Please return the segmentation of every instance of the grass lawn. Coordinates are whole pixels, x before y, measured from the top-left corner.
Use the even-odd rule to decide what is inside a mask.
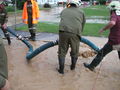
[[[107,6],[102,5],[98,5],[96,6],[92,6],[84,8],[81,9],[85,12],[86,17],[87,16],[109,16],[109,10],[105,7]]]
[[[104,37],[108,37],[107,36],[109,32],[109,30],[104,32],[104,33],[101,34],[103,35],[99,35],[98,30],[99,32],[99,28],[100,29],[105,25],[103,24],[86,24],[83,32],[82,35],[87,36],[95,36],[100,37],[100,36]],[[39,24],[38,22],[37,28],[37,32],[43,32],[54,33],[58,33],[58,24],[54,23],[48,23],[40,22]],[[27,25],[22,26],[24,27],[19,27],[15,30],[25,31],[28,31]]]
[[[84,14],[88,17],[93,16],[109,16],[109,11],[106,7],[105,5],[98,5],[94,6],[90,6],[85,8],[80,8],[86,13]],[[11,13],[14,13],[15,10],[13,6],[9,6],[5,8],[7,9],[6,10]],[[52,8],[40,8],[40,12],[42,10],[48,10]],[[17,13],[22,12],[22,10],[16,10]]]
[[[109,11],[106,7],[106,6],[97,5],[95,6],[91,6],[84,8],[81,9],[84,11],[87,18],[94,18],[99,19],[97,18],[104,19],[108,19],[109,15]],[[99,29],[100,29],[105,25],[103,24],[90,24],[88,22],[85,26],[83,33],[84,36],[97,36],[97,37],[101,36],[106,37],[108,35],[109,31],[105,31],[105,32],[101,34],[103,35],[99,35],[98,33]],[[54,33],[58,33],[58,25],[59,24],[55,23],[42,22],[38,23],[37,27],[37,29],[38,27],[37,32],[43,32]],[[17,30],[24,31],[28,31],[28,27],[26,25],[22,27],[18,27]],[[8,8],[9,11],[11,11],[11,8]],[[16,11],[19,12],[23,12],[20,10]],[[43,10],[48,10],[49,9],[45,9]],[[42,10],[44,9],[40,9]]]

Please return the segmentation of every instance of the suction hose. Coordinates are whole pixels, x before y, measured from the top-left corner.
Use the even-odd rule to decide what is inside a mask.
[[[26,45],[29,49],[28,53],[32,53],[33,49],[33,46],[26,40],[20,35],[16,34],[14,30],[12,28],[8,27],[7,28],[8,33],[9,32],[20,40],[25,44],[26,44]]]
[[[33,51],[32,53],[28,53],[26,56],[27,60],[30,60],[31,59],[43,51],[47,49],[56,45],[58,45],[58,40],[54,41],[56,42],[49,42],[41,46]]]
[[[27,52],[26,59],[29,60],[30,60],[37,55],[43,51],[47,49],[56,45],[58,45],[58,40],[50,42],[47,43],[41,46],[33,51],[33,46],[26,40],[20,35],[16,34],[14,30],[12,28],[8,27],[7,28],[8,32],[9,32],[20,40],[25,44],[26,44],[26,45],[29,49],[28,54]],[[80,38],[81,42],[82,42],[86,44],[91,47],[91,48],[97,52],[99,51],[99,48],[94,44],[90,41],[82,37]]]
[[[99,51],[99,48],[93,43],[87,39],[86,39],[82,37],[81,38],[81,42],[82,42],[86,44],[91,47],[91,48],[97,52]]]
[[[58,40],[57,40],[53,42],[49,42],[41,46],[35,50],[31,53],[29,53],[26,55],[26,59],[29,60],[36,56],[38,54],[47,49],[56,45],[58,45]],[[81,39],[80,37],[81,41],[82,42],[86,44],[91,47],[91,48],[97,52],[99,51],[99,48],[94,44],[90,41],[82,37]]]

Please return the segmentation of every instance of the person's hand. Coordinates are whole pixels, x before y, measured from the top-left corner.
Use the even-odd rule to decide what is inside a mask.
[[[1,26],[5,29],[7,28],[7,27],[6,23]]]
[[[99,35],[100,34],[105,31],[102,29],[100,29],[99,31]]]

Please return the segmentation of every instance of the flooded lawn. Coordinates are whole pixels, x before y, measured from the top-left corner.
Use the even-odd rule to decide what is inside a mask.
[[[83,66],[83,62],[91,62],[91,60],[95,57],[91,57],[85,58],[79,57],[75,71],[71,71],[70,68],[71,61],[70,59],[69,52],[67,55],[65,65],[65,73],[64,75],[60,75],[57,71],[56,69],[58,66],[58,62],[57,51],[58,47],[56,46],[48,49],[44,51],[32,59],[31,62],[28,63],[25,57],[26,57],[26,53],[28,52],[28,49],[25,44],[24,44],[20,41],[13,38],[12,41],[12,45],[10,46],[7,45],[7,41],[5,39],[4,41],[8,57],[9,75],[9,82],[10,80],[12,90],[119,90],[120,88],[120,65],[118,57],[116,52],[113,52],[106,56],[103,61],[101,65],[99,65],[96,69],[96,73],[86,70]],[[107,40],[106,38],[86,37],[88,39],[98,45],[96,46],[102,47],[103,45]],[[33,42],[29,42],[34,46],[34,49],[39,47],[39,46],[44,44],[47,42],[44,42],[40,40],[40,41]],[[82,49],[80,46],[80,53],[83,49],[83,46]]]
[[[40,13],[40,20],[38,21],[43,22],[57,22],[57,24],[60,20],[59,16],[61,11],[65,8],[62,7],[57,7],[47,10],[41,10]],[[15,19],[15,14],[11,15],[9,15],[9,20],[8,24],[9,26],[17,24],[22,23],[22,15],[21,17],[22,13],[21,15],[20,13],[16,15],[16,17]],[[85,21],[88,23],[107,23],[108,21],[103,19],[99,16],[100,17],[96,16],[93,16],[95,17],[88,17],[90,18]]]

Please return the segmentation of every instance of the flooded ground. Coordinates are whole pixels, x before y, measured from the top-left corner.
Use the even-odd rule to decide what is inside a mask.
[[[68,53],[66,57],[65,68],[65,74],[61,75],[57,72],[56,68],[58,67],[58,62],[57,51],[58,47],[56,46],[48,49],[44,51],[35,57],[28,63],[25,57],[28,50],[27,46],[20,41],[13,37],[11,46],[8,46],[7,42],[5,39],[4,42],[8,57],[9,75],[9,82],[10,80],[12,90],[120,90],[120,62],[116,51],[111,52],[110,54],[106,56],[100,65],[96,68],[96,72],[92,72],[84,68],[83,63],[84,62],[91,62],[94,57],[94,56],[86,58],[84,58],[80,56],[77,63],[75,72],[70,70],[70,65],[71,63],[69,53]],[[57,34],[39,33],[38,32],[37,41],[33,42],[29,42],[33,45],[34,49],[35,49],[44,44],[48,42],[44,42],[46,41],[56,40],[59,36]],[[59,14],[62,9],[62,7],[51,11],[53,10],[47,11],[41,11],[41,20],[39,21],[48,21],[50,20],[55,21],[59,21]],[[84,37],[91,41],[95,43],[98,47],[102,48],[103,45],[107,42],[107,38],[89,37]],[[12,15],[9,17],[9,21],[8,25],[14,25],[14,18]],[[80,53],[84,51],[88,51],[90,49],[87,47],[83,47],[81,43],[80,49]],[[16,24],[22,23],[21,16],[19,13],[16,18],[17,19],[17,23]],[[26,32],[21,33],[23,36]]]
[[[60,14],[60,12],[65,8],[62,7],[56,7],[51,9],[45,10],[40,10],[40,20],[38,21],[43,22],[57,22],[57,24],[60,20],[60,16],[59,18]],[[13,15],[9,14],[8,26],[11,26],[17,24],[22,23],[22,16],[20,15],[22,15],[20,12],[18,15],[17,13],[15,18],[15,15],[16,14],[11,14]],[[95,16],[93,17],[95,18],[91,17],[93,19],[90,19],[90,18],[85,21],[88,23],[107,23],[108,21],[107,20],[103,20],[100,16],[98,17],[99,16]]]
[[[91,62],[91,60],[95,57],[91,57],[85,58],[79,57],[75,71],[71,71],[70,69],[70,65],[71,63],[69,54],[67,54],[65,65],[65,73],[64,75],[60,75],[57,71],[56,69],[58,66],[57,49],[58,47],[56,46],[48,49],[44,51],[32,59],[31,62],[28,63],[25,57],[27,52],[28,52],[28,49],[25,44],[24,44],[20,41],[13,38],[12,41],[12,45],[10,46],[7,45],[7,41],[5,39],[4,42],[8,56],[9,76],[9,82],[10,80],[12,90],[120,90],[120,62],[117,55],[116,51],[114,51],[105,57],[103,61],[96,69],[96,73],[94,72],[92,72],[84,68],[83,63],[84,62]],[[98,47],[102,47],[107,40],[106,38],[86,37],[84,37],[95,43]],[[34,42],[30,42],[34,47],[35,48],[39,47],[39,46],[44,44],[48,42],[43,42],[43,40],[41,40]],[[80,48],[80,52],[86,48],[80,47]],[[45,37],[44,40],[46,40]],[[88,49],[87,47],[86,50]]]

